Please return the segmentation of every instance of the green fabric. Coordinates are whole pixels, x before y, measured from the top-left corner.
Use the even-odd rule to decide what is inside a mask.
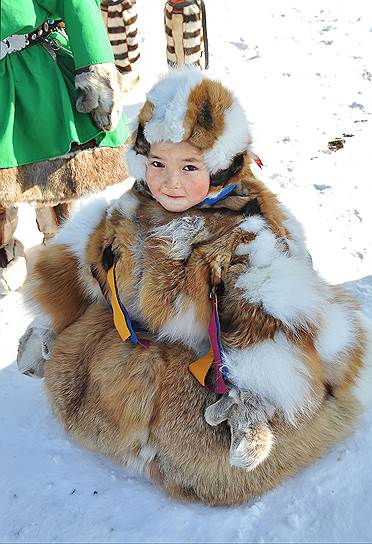
[[[0,167],[12,167],[57,157],[69,152],[72,141],[81,144],[94,138],[99,146],[117,147],[124,142],[128,134],[127,122],[123,115],[116,130],[109,133],[99,131],[92,121],[90,114],[80,114],[75,110],[76,95],[74,84],[75,69],[90,65],[113,61],[113,55],[98,5],[95,0],[1,0],[1,25],[0,40],[14,34],[29,33],[48,19],[64,19],[68,38],[64,48],[57,51],[56,62],[42,45],[36,45],[8,55],[0,61]]]

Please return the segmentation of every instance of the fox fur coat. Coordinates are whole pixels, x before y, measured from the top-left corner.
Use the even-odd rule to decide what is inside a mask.
[[[81,443],[145,470],[172,495],[183,498],[198,498],[212,504],[236,503],[273,486],[351,431],[357,420],[371,365],[371,329],[356,303],[342,288],[326,284],[313,268],[300,224],[267,188],[252,175],[249,155],[240,156],[242,164],[238,175],[228,177],[235,190],[226,195],[226,188],[212,188],[206,202],[182,213],[169,213],[151,197],[145,185],[138,181],[131,190],[110,204],[100,198],[92,201],[63,226],[50,246],[42,249],[27,286],[38,315],[32,326],[48,330],[55,343],[48,361],[46,353],[30,366],[30,358],[21,353],[19,364],[22,371],[43,374],[44,363],[48,394],[57,416]],[[218,397],[202,388],[187,370],[188,364],[208,350],[208,326],[211,310],[209,295],[214,286],[220,286],[219,309],[224,366],[233,385],[268,400],[275,412],[271,421],[275,445],[268,459],[248,476],[246,472],[230,466],[227,459],[228,441],[226,426],[213,428],[204,423],[203,410]],[[117,289],[133,323],[153,341],[149,349],[122,342],[114,326],[111,312],[105,302],[110,301],[106,270],[115,261]],[[221,468],[205,468],[210,455],[220,458]],[[109,425],[104,411],[109,410],[116,423]],[[131,438],[122,439],[116,432],[122,427]],[[110,425],[117,431],[103,432]]]

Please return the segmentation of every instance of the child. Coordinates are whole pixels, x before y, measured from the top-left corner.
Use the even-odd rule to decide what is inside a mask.
[[[18,364],[23,373],[42,373],[46,355],[29,355],[41,336],[45,353],[49,351],[53,336],[78,319],[92,302],[107,300],[112,308],[115,326],[122,338],[145,347],[148,338],[155,342],[181,342],[196,354],[189,368],[198,381],[222,397],[206,409],[205,417],[212,426],[227,420],[231,430],[230,464],[252,470],[268,456],[273,443],[271,421],[281,419],[294,425],[300,420],[315,413],[336,387],[352,385],[365,365],[368,351],[367,333],[355,302],[338,288],[327,285],[313,269],[299,224],[268,189],[252,175],[251,166],[254,157],[250,149],[251,137],[245,115],[236,97],[220,83],[209,79],[195,69],[175,71],[163,79],[150,91],[138,117],[138,125],[127,157],[129,170],[136,179],[134,188],[109,206],[104,202],[94,202],[67,224],[40,257],[30,284],[33,301],[37,303],[40,315],[21,341]]]

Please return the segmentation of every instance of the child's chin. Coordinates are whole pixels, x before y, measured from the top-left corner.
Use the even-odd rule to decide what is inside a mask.
[[[191,207],[191,205],[184,201],[180,201],[174,200],[176,201],[168,200],[167,198],[167,201],[162,201],[158,202],[168,211],[173,212],[181,212],[185,211]]]

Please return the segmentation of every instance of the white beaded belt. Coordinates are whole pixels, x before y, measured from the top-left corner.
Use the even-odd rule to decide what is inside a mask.
[[[45,21],[42,25],[33,31],[27,34],[14,34],[6,38],[0,42],[0,61],[7,55],[12,53],[21,51],[29,46],[44,42],[45,38],[58,26],[59,22],[51,22]]]

